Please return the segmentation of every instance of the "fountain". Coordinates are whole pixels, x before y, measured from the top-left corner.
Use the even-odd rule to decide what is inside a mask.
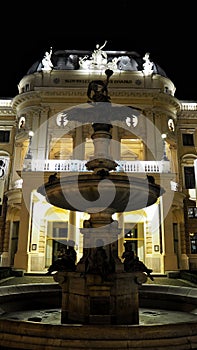
[[[89,84],[87,94],[90,99],[90,109],[80,110],[76,114],[75,118],[80,120],[89,113],[91,117],[93,132],[92,137],[94,145],[94,155],[86,164],[87,172],[55,179],[39,187],[38,192],[44,195],[49,203],[61,208],[73,211],[82,211],[88,213],[90,218],[84,221],[84,226],[81,230],[83,237],[83,256],[75,267],[71,262],[72,258],[66,254],[52,269],[57,272],[54,276],[54,280],[59,283],[62,289],[62,323],[68,323],[79,322],[83,324],[139,324],[139,316],[138,288],[147,278],[145,271],[151,272],[147,269],[142,270],[139,266],[125,270],[124,265],[118,256],[118,237],[121,231],[116,220],[112,218],[114,213],[136,210],[153,204],[164,191],[160,186],[155,183],[153,178],[145,176],[137,177],[116,171],[117,164],[111,157],[109,153],[109,146],[111,138],[112,119],[118,111],[111,106],[110,99],[108,95],[107,87],[112,71],[106,70],[107,81],[94,80]],[[126,255],[131,256],[129,250]],[[72,114],[70,119],[74,119]]]

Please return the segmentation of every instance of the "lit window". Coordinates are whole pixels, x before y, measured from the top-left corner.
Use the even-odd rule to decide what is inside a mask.
[[[197,218],[197,207],[189,207],[188,210],[188,217],[191,218]]]
[[[197,254],[197,233],[190,233],[190,240],[191,250],[191,254]]]

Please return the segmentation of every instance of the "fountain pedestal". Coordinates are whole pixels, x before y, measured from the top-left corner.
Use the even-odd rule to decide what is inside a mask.
[[[89,219],[84,222],[84,228],[80,230],[83,235],[83,255],[81,259],[77,264],[75,272],[57,272],[54,276],[55,281],[59,283],[62,289],[62,297],[61,322],[65,324],[70,323],[95,324],[139,324],[139,312],[138,289],[140,284],[146,282],[147,278],[145,274],[141,272],[125,273],[123,264],[118,256],[118,236],[122,230],[118,226],[118,222],[114,221],[111,216],[113,211],[108,209],[103,212],[92,212]]]
[[[118,226],[118,222],[112,219],[113,210],[108,209],[98,212],[92,209],[89,220],[85,220],[84,227],[81,231],[83,235],[83,255],[81,259],[77,264],[75,272],[58,272],[54,276],[55,281],[59,283],[62,289],[62,300],[61,323],[67,323],[98,324],[139,324],[139,312],[138,289],[140,284],[146,282],[147,278],[143,272],[138,272],[128,273],[124,271],[124,265],[118,256],[118,236],[122,230]]]
[[[111,274],[109,281],[102,281],[100,276],[95,274],[89,274],[82,276],[80,272],[57,272],[54,276],[54,280],[59,283],[62,289],[61,323],[66,324],[71,323],[94,324],[117,324],[121,325],[132,324],[139,324],[139,294],[138,289],[140,284],[146,282],[147,278],[145,274],[141,272],[126,273],[124,272]]]

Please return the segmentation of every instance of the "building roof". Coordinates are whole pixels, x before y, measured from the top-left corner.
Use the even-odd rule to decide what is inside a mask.
[[[153,73],[158,74],[162,76],[167,77],[165,72],[157,63],[152,61],[149,57],[150,53],[146,53],[144,57],[141,57],[137,52],[133,51],[104,51],[103,49],[104,45],[100,47],[96,44],[96,49],[92,51],[88,50],[60,50],[53,52],[51,47],[50,52],[45,52],[44,56],[41,60],[34,63],[30,68],[26,75],[45,70],[88,70],[111,69],[114,71],[144,71],[148,69],[149,73]]]

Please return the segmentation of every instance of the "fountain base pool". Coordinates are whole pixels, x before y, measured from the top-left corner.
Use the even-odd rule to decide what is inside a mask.
[[[33,284],[4,287],[1,287],[0,306],[1,313],[0,320],[0,338],[1,350],[29,349],[30,350],[40,349],[55,350],[82,350],[87,349],[92,350],[96,349],[109,350],[125,350],[133,349],[142,350],[147,349],[154,350],[175,349],[179,350],[188,349],[197,349],[197,288],[144,284],[139,289],[139,325],[104,325],[100,324],[84,325],[80,323],[65,324],[61,324],[61,289],[57,283],[46,284]]]

